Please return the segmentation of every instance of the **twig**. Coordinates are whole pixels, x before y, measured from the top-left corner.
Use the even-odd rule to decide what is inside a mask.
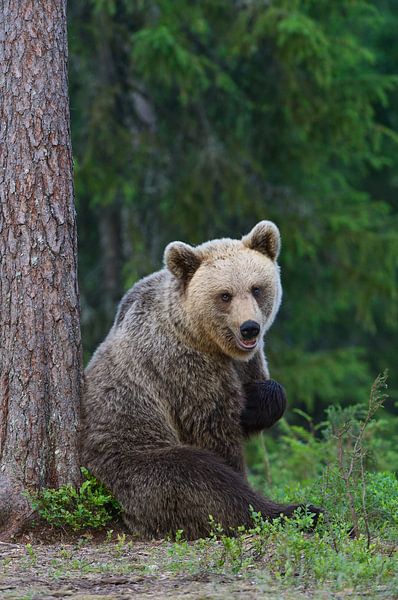
[[[359,432],[354,438],[355,440],[354,445],[350,453],[350,458],[348,470],[345,465],[344,447],[343,440],[344,435],[350,431],[350,424],[346,423],[338,429],[335,435],[338,442],[338,463],[341,477],[344,482],[352,519],[353,523],[353,533],[354,537],[358,537],[359,533],[359,520],[357,512],[355,508],[355,502],[351,485],[352,479],[356,466],[359,462],[361,478],[361,489],[362,487],[361,501],[366,534],[367,536],[367,547],[370,547],[371,539],[368,514],[366,507],[366,482],[364,464],[364,457],[366,452],[363,446],[364,435],[367,427],[377,411],[382,406],[387,395],[379,390],[383,387],[386,387],[387,371],[379,375],[374,382],[371,388],[368,405],[368,410],[363,420],[360,424]]]
[[[370,547],[371,541],[371,537],[369,524],[369,520],[366,505],[366,483],[364,467],[364,462],[363,460],[364,456],[362,453],[360,459],[361,476],[362,496],[361,495],[362,502],[362,506],[364,522],[367,539],[367,549],[371,548]]]
[[[340,429],[338,439],[338,460],[340,471],[341,476],[345,484],[346,492],[349,504],[351,515],[353,523],[353,533],[354,537],[358,537],[359,533],[359,525],[358,516],[355,509],[355,504],[353,495],[351,489],[351,480],[352,471],[347,472],[345,468],[344,461],[344,453],[342,432]]]

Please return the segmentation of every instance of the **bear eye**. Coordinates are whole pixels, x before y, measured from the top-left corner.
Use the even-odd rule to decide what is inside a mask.
[[[222,301],[228,303],[226,302],[230,302],[232,298],[232,295],[230,293],[226,292],[225,292],[220,295]]]
[[[253,286],[251,292],[252,290],[252,295],[256,298],[260,296],[261,292],[261,288],[257,286]]]

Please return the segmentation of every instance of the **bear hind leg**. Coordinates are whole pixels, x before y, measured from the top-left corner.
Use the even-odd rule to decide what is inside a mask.
[[[113,492],[123,507],[125,521],[131,531],[145,538],[173,535],[179,530],[183,530],[185,538],[192,539],[208,536],[211,528],[209,523],[210,515],[228,532],[241,525],[251,527],[252,521],[249,506],[252,506],[255,512],[261,512],[264,519],[274,519],[281,515],[290,516],[299,505],[284,505],[272,502],[251,489],[242,476],[210,452],[190,447],[177,446],[138,451],[131,457],[124,459],[124,469],[117,465],[113,471],[119,475],[112,481],[103,479]]]

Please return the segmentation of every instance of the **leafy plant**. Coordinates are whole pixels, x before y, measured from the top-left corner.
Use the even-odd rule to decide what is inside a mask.
[[[87,527],[100,528],[116,518],[120,511],[120,506],[107,489],[91,475],[89,471],[82,467],[81,469],[84,479],[82,484],[78,490],[71,485],[65,485],[57,489],[44,489],[34,494],[29,494],[28,498],[34,510],[38,512],[39,516],[50,524],[59,527],[67,526],[75,530],[80,530]]]
[[[352,538],[346,521],[331,520],[320,518],[316,531],[312,534],[305,533],[313,521],[312,515],[304,511],[298,511],[293,519],[280,518],[270,522],[263,519],[262,514],[252,511],[253,526],[247,529],[240,527],[233,536],[227,535],[214,519],[210,519],[211,533],[209,538],[190,543],[184,540],[183,532],[179,531],[174,543],[169,548],[168,555],[171,560],[164,568],[174,571],[195,573],[203,571],[244,575],[248,570],[252,578],[272,578],[287,586],[299,583],[306,586],[319,586],[327,582],[328,588],[337,590],[343,589],[348,585],[356,589],[366,589],[391,582],[391,577],[398,569],[398,556],[396,552],[386,553],[379,543],[368,545],[366,536],[360,535],[356,538]]]
[[[352,533],[357,538],[360,533],[360,514],[366,531],[368,547],[370,546],[370,532],[366,498],[367,491],[364,461],[366,456],[365,437],[366,430],[377,411],[383,404],[387,396],[385,392],[387,376],[386,371],[383,375],[379,375],[372,386],[367,409],[356,406],[351,406],[345,409],[332,407],[328,410],[329,424],[326,434],[330,436],[335,440],[337,452],[337,466],[339,475],[344,485],[343,492],[349,506],[352,523]],[[354,487],[361,487],[361,505],[359,513],[355,505]],[[358,412],[363,414],[359,420],[354,418]]]

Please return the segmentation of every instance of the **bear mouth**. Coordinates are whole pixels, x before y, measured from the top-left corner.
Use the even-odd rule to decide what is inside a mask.
[[[238,345],[241,349],[245,350],[246,352],[251,351],[257,346],[258,338],[253,339],[249,340],[245,340],[239,337],[236,337]]]

